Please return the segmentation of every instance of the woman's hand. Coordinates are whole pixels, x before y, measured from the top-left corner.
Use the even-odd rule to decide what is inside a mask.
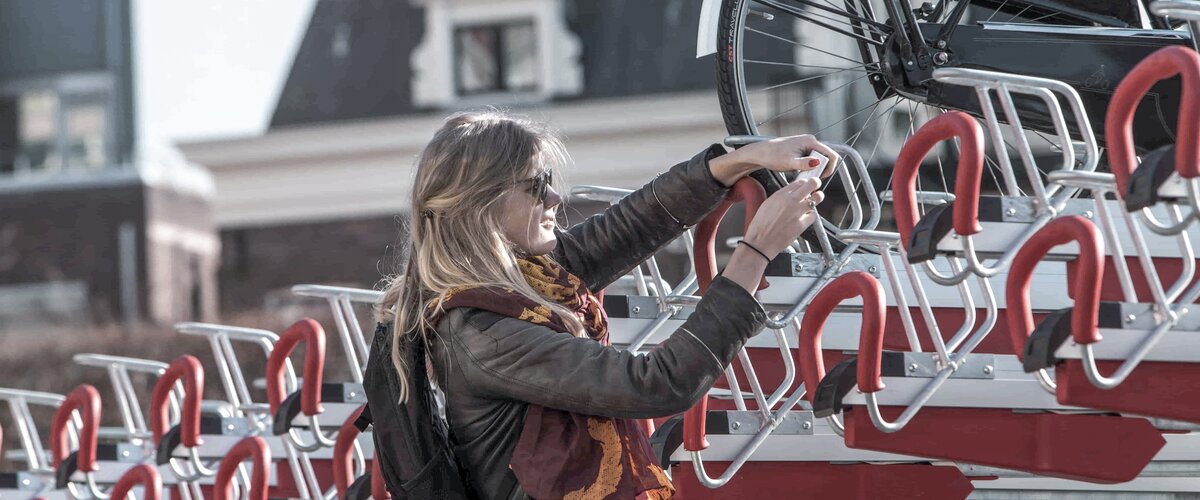
[[[818,190],[821,184],[820,179],[800,179],[789,184],[770,196],[761,204],[743,239],[772,258],[794,241],[817,219],[816,207],[824,198],[824,193]]]
[[[800,179],[789,184],[770,196],[762,203],[746,231],[744,241],[763,253],[767,258],[739,244],[722,275],[742,285],[751,294],[755,291],[767,262],[799,237],[801,233],[814,223],[818,218],[816,207],[824,198],[824,193],[818,190],[821,184],[820,179]]]
[[[746,145],[725,155],[710,160],[709,165],[715,178],[724,185],[731,186],[740,178],[759,168],[765,168],[780,172],[806,171],[817,167],[820,163],[809,154],[815,150],[830,159],[820,177],[825,178],[834,172],[840,161],[840,157],[830,148],[817,140],[814,136],[806,134],[778,138]]]

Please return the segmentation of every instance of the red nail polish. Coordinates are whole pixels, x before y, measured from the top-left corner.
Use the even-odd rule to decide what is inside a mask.
[[[814,168],[820,165],[820,160],[815,158],[809,160],[809,164],[810,168]]]

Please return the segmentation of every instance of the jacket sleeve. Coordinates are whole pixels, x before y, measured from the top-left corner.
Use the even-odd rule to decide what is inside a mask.
[[[443,321],[444,335],[448,333],[468,390],[484,397],[512,399],[577,413],[622,418],[647,418],[676,414],[689,408],[705,394],[746,341],[763,327],[766,315],[760,304],[740,286],[724,277],[718,277],[689,319],[666,340],[647,353],[637,355],[507,316],[480,331],[463,319],[463,314],[451,314]]]
[[[707,161],[725,153],[722,146],[714,144],[689,160],[678,164],[603,212],[557,234],[558,242],[551,257],[581,279],[590,290],[598,291],[626,273],[701,220],[721,202],[728,190],[713,177]]]

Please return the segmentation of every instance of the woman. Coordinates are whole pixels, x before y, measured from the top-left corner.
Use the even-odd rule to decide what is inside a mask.
[[[564,231],[554,225],[562,199],[552,180],[569,159],[559,139],[532,123],[495,112],[460,114],[449,118],[427,146],[418,161],[412,200],[412,221],[405,273],[391,280],[381,307],[380,322],[394,322],[394,346],[425,345],[432,377],[442,391],[454,452],[471,491],[484,498],[667,498],[674,489],[653,458],[646,437],[631,420],[672,415],[684,411],[702,398],[745,342],[762,328],[766,315],[752,295],[767,263],[816,219],[815,207],[823,198],[817,178],[798,181],[783,188],[764,201],[729,262],[684,325],[649,353],[638,356],[607,346],[607,321],[593,292],[602,289],[681,234],[719,204],[733,183],[761,166],[782,172],[815,169],[820,162],[806,155],[815,149],[831,159],[825,175],[836,167],[837,154],[808,135],[751,144],[728,154],[718,144],[679,164],[597,216]],[[407,365],[393,352],[395,367],[401,374],[423,367]],[[402,401],[409,391],[423,388],[399,388]]]

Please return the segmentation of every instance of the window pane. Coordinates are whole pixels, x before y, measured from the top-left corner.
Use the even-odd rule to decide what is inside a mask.
[[[536,34],[532,23],[508,25],[504,30],[505,86],[508,90],[528,90],[536,88],[539,68],[538,64]]]
[[[20,144],[16,161],[18,170],[56,170],[61,167],[61,159],[56,146],[56,122],[59,103],[56,94],[51,91],[30,92],[21,96],[19,107],[20,122],[19,127]]]
[[[497,52],[497,30],[493,27],[480,27],[460,28],[457,32],[457,44],[458,85],[460,92],[469,93],[497,90],[499,85],[498,78],[499,72]]]
[[[67,145],[69,165],[73,168],[85,168],[89,169],[102,168],[107,165],[106,144],[107,116],[105,102],[87,102],[72,105],[67,111]]]

